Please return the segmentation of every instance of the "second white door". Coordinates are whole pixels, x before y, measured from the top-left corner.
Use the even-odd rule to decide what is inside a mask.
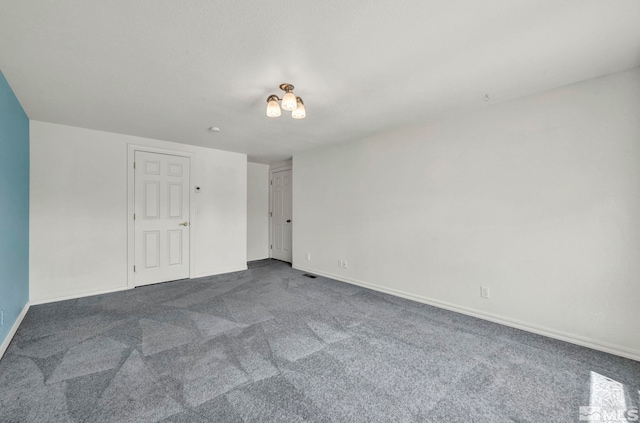
[[[292,231],[292,225],[291,221],[292,217],[292,189],[291,170],[285,170],[272,173],[271,199],[272,197],[271,236],[271,257],[280,260],[288,262],[292,262],[292,251],[291,247]]]
[[[135,267],[134,278],[136,286],[188,278],[190,261],[189,241],[190,237],[190,158],[163,154],[135,151],[135,234]]]

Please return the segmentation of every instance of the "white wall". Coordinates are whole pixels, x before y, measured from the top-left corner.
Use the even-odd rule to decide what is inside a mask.
[[[247,168],[248,173],[247,178],[247,261],[264,259],[269,257],[269,166],[264,164],[248,163]]]
[[[32,302],[37,302],[127,288],[127,157],[128,143],[193,153],[194,179],[191,184],[201,186],[201,193],[195,194],[196,212],[194,230],[193,273],[197,277],[246,269],[247,175],[246,155],[137,137],[35,121],[31,121],[30,266],[30,294]]]
[[[640,68],[630,71],[572,85],[516,101],[494,105],[472,113],[418,127],[406,128],[347,144],[294,155],[294,267],[369,286],[627,356],[640,359],[640,337],[637,332],[640,313]],[[480,285],[490,286],[491,299],[480,298]],[[348,259],[348,269],[338,268],[338,259]],[[305,261],[304,252],[311,252],[312,261]]]

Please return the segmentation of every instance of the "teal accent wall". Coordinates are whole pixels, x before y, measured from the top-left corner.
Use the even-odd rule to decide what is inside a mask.
[[[2,73],[0,71],[0,309],[4,310],[4,324],[0,326],[0,344],[5,341],[8,334],[28,300],[29,295],[29,120],[27,116]]]

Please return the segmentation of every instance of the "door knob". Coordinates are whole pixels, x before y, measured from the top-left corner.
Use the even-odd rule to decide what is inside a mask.
[[[180,223],[179,225],[184,226],[185,226],[185,227],[189,225],[189,222],[182,222],[184,223]]]
[[[289,223],[291,222],[291,221],[290,219],[285,222]]]

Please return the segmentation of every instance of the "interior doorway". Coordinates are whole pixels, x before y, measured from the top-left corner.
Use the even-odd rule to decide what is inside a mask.
[[[191,154],[129,145],[129,213],[128,260],[129,264],[128,281],[129,288],[156,283],[191,278],[191,257],[193,236],[192,223],[194,200],[191,194]]]
[[[270,196],[271,200],[270,221],[270,257],[290,263],[292,262],[292,170],[290,166],[286,168],[273,169],[270,173]]]

